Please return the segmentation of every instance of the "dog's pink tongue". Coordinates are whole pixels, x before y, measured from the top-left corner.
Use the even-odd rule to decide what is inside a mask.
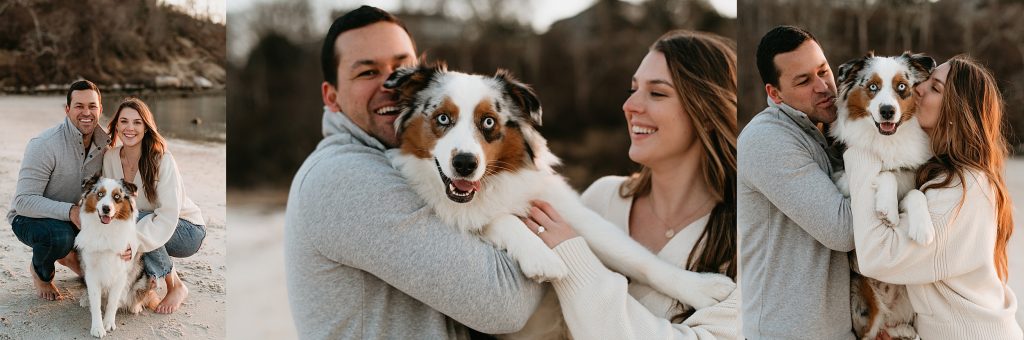
[[[452,180],[452,184],[461,191],[466,192],[472,191],[479,190],[480,185],[480,181],[454,180]]]
[[[100,216],[100,219],[101,223],[105,224],[109,224],[111,220],[111,217],[109,216]]]
[[[879,125],[881,129],[882,130],[886,132],[894,132],[896,127],[896,123],[880,123],[880,125]]]

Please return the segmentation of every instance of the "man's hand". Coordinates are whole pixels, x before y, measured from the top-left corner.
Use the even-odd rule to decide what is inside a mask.
[[[130,261],[132,256],[132,251],[130,246],[128,246],[125,251],[120,254],[121,258],[125,261]]]
[[[69,218],[71,222],[72,222],[76,229],[81,229],[81,223],[79,214],[80,210],[80,209],[78,205],[73,205],[70,210],[69,213]]]

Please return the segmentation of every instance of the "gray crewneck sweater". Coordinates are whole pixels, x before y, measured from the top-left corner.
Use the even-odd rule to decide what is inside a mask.
[[[541,286],[527,279],[507,253],[441,222],[432,209],[422,201],[389,162],[383,145],[363,131],[342,113],[325,111],[323,121],[324,138],[300,168],[291,185],[285,221],[285,257],[290,305],[299,335],[304,339],[466,339],[469,333],[466,326],[485,333],[511,333],[522,328],[539,303],[544,291]]]
[[[49,218],[70,222],[70,210],[73,204],[77,203],[82,193],[82,185],[85,180],[101,171],[103,155],[110,141],[107,131],[97,125],[92,136],[92,142],[87,152],[83,143],[83,134],[72,123],[66,116],[62,123],[46,130],[28,142],[19,172],[15,193],[8,216],[8,223],[13,223],[14,216],[18,215],[35,218]]]
[[[847,254],[854,246],[850,201],[841,194],[831,180],[832,167],[826,139],[805,114],[784,104],[776,105],[770,103],[769,107],[754,117],[738,138],[738,192],[737,221],[739,234],[743,329],[744,337],[751,339],[853,339],[851,320],[849,262]]]

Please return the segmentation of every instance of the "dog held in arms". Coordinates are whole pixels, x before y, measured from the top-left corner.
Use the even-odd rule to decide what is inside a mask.
[[[875,180],[876,194],[875,211],[882,222],[891,227],[898,226],[901,210],[905,212],[909,227],[908,234],[911,239],[922,245],[930,244],[934,238],[934,230],[924,194],[915,188],[915,170],[932,157],[928,137],[915,116],[917,110],[913,86],[927,79],[935,64],[933,58],[908,52],[896,57],[881,57],[870,53],[864,57],[850,61],[840,66],[837,80],[838,86],[837,118],[829,132],[848,149],[857,149],[871,153],[882,161],[882,171]],[[883,329],[894,339],[916,339],[917,335],[913,328],[914,312],[905,286],[886,283],[863,276],[856,272],[856,257],[852,256],[854,272],[851,276],[851,305],[855,333],[863,339],[873,339]],[[834,174],[839,190],[849,196],[849,182],[842,171]]]
[[[632,239],[623,231],[583,205],[578,195],[553,168],[560,162],[550,151],[536,128],[541,124],[541,106],[535,92],[501,69],[493,77],[448,71],[443,63],[434,65],[400,69],[391,75],[383,86],[397,90],[399,116],[395,122],[401,147],[389,151],[388,156],[415,190],[437,213],[442,220],[466,232],[472,233],[508,252],[518,263],[524,274],[537,281],[554,280],[567,275],[567,268],[558,256],[524,225],[517,216],[526,216],[533,200],[547,201],[576,229],[603,263],[613,270],[644,283],[691,307],[702,308],[723,300],[736,286],[729,278],[720,274],[691,272],[662,260]]]
[[[137,186],[126,181],[102,178],[97,174],[84,183],[82,196],[79,202],[81,229],[74,242],[81,258],[81,263],[88,294],[81,301],[83,307],[88,305],[91,315],[91,335],[101,338],[116,328],[115,316],[118,309],[123,307],[133,314],[138,314],[146,303],[152,309],[157,301],[148,298],[155,287],[155,281],[148,280],[143,270],[136,229],[137,210],[135,200]],[[131,260],[124,261],[120,255],[127,247],[131,248]],[[106,307],[101,315],[101,306]]]

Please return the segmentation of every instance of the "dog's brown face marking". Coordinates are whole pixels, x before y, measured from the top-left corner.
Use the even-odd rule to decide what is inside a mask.
[[[115,188],[111,194],[113,199],[115,203],[113,208],[115,211],[113,218],[119,220],[128,220],[132,218],[133,206],[131,201],[120,188]]]
[[[501,118],[491,100],[487,99],[480,102],[474,110],[474,121],[481,137],[479,141],[482,146],[488,161],[486,175],[492,175],[507,171],[513,171],[521,168],[525,165],[523,160],[527,159],[524,137],[516,124],[510,121],[508,126],[499,122]]]
[[[434,157],[430,152],[434,147],[438,139],[444,135],[454,125],[458,118],[460,113],[458,106],[454,104],[450,98],[445,97],[437,107],[431,112],[426,115],[414,115],[409,118],[407,127],[403,132],[401,136],[401,149],[403,153],[413,155],[419,158],[426,159],[430,159]]]
[[[913,83],[902,73],[901,73],[892,78],[892,89],[896,92],[897,101],[901,109],[902,114],[900,118],[900,122],[904,122],[912,118],[916,113],[916,102],[915,98],[916,94],[913,90]]]
[[[873,74],[863,85],[857,86],[849,90],[847,103],[847,107],[850,119],[870,118],[871,114],[867,109],[870,101],[877,95],[878,91],[871,90],[872,86],[881,90],[882,84],[882,80],[877,74]]]
[[[90,192],[86,194],[84,201],[82,205],[82,209],[88,213],[96,213],[96,206],[98,202],[100,193],[105,194],[106,190],[105,188],[98,188],[96,191]]]

